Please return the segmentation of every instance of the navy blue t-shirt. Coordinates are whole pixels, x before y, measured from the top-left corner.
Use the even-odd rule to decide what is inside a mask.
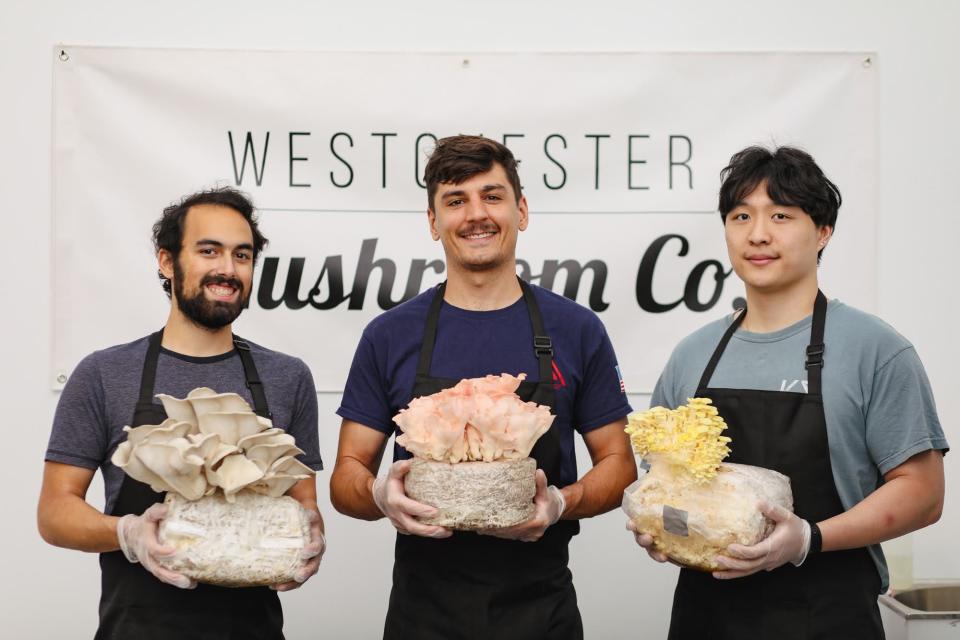
[[[560,483],[550,478],[551,483],[564,485],[577,481],[573,431],[583,434],[625,417],[631,410],[621,384],[615,354],[603,324],[593,312],[568,299],[531,284],[554,348],[553,379],[556,400],[554,409],[561,442],[562,467]],[[377,317],[364,330],[352,363],[338,415],[388,434],[399,432],[391,418],[410,403],[428,309],[437,289],[433,288]],[[533,330],[523,297],[509,307],[492,311],[468,311],[443,302],[440,313],[430,376],[457,379],[526,372],[528,381],[539,381],[539,366],[533,347]]]

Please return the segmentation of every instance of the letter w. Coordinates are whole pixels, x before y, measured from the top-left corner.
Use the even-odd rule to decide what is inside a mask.
[[[236,186],[241,186],[247,163],[248,151],[252,162],[256,185],[261,186],[269,142],[270,132],[266,133],[260,165],[258,169],[256,158],[256,154],[253,143],[251,131],[246,133],[243,155],[239,170],[238,171],[234,142],[232,132],[228,130],[228,136],[233,165]]]

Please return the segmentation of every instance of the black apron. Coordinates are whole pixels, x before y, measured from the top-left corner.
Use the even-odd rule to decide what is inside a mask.
[[[163,583],[138,564],[131,563],[119,550],[100,554],[102,577],[102,592],[99,610],[100,624],[94,640],[162,640],[195,638],[199,640],[282,639],[283,618],[278,595],[267,587],[229,588],[200,584],[195,589],[185,590]],[[161,423],[167,416],[163,407],[153,402],[154,383],[163,330],[151,335],[144,364],[138,398],[131,426]],[[140,514],[154,503],[163,502],[165,494],[155,492],[146,484],[125,476],[117,500],[109,515]],[[247,344],[235,336],[234,344],[238,351],[257,415],[270,418],[264,391]]]
[[[540,541],[529,543],[457,531],[448,539],[435,539],[397,534],[393,583],[383,637],[389,640],[570,640],[583,638],[582,625],[568,563],[568,542],[579,530],[579,522],[563,520],[548,528]],[[551,341],[545,332],[541,313],[529,284],[519,281],[535,335],[532,346],[540,363],[538,381],[523,380],[516,392],[524,400],[554,408]],[[431,377],[429,373],[446,283],[439,285],[429,308],[412,398],[429,395],[458,384],[459,380]],[[561,453],[557,421],[536,443],[531,453],[551,484],[560,485]],[[401,446],[395,445],[395,459],[411,457]]]
[[[799,568],[789,563],[772,571],[721,581],[708,574],[682,568],[675,593],[669,636],[670,640],[794,640],[847,640],[884,638],[877,600],[880,590],[880,577],[866,548],[811,554]],[[821,370],[824,365],[824,333],[827,299],[818,291],[813,314],[810,344],[807,348],[808,393],[757,390],[707,388],[710,380],[727,344],[747,314],[745,309],[726,331],[702,375],[695,395],[711,399],[728,425],[732,451],[727,461],[773,469],[790,477],[796,515],[816,523],[843,512],[832,474],[821,388]]]

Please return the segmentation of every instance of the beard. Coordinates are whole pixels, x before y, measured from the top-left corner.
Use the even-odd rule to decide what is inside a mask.
[[[238,279],[219,275],[207,275],[202,278],[195,294],[189,297],[184,291],[184,279],[182,270],[179,264],[179,260],[174,260],[174,272],[173,291],[179,308],[187,318],[199,326],[212,331],[220,329],[232,323],[241,313],[246,306],[249,298],[249,293],[245,293],[243,285]],[[205,297],[204,288],[210,284],[219,284],[231,286],[237,290],[240,294],[236,302],[227,302],[215,300],[209,300]]]

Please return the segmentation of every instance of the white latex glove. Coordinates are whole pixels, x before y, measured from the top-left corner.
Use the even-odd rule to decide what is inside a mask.
[[[654,540],[652,536],[638,531],[635,524],[632,519],[628,519],[626,526],[627,530],[631,531],[634,535],[635,540],[638,545],[645,549],[649,557],[657,562],[664,563],[668,561],[668,557],[662,552],[657,550],[653,545]]]
[[[321,517],[317,510],[306,510],[310,521],[311,541],[300,551],[300,557],[306,562],[295,572],[293,581],[272,585],[271,588],[278,591],[289,591],[298,588],[310,578],[318,572],[321,560],[326,548],[325,536],[320,528]]]
[[[534,498],[535,510],[533,515],[527,521],[511,527],[481,530],[476,533],[502,538],[518,540],[526,542],[534,542],[540,539],[548,527],[554,524],[559,520],[565,509],[565,500],[561,491],[554,485],[547,485],[545,473],[539,468],[535,474],[536,490]]]
[[[167,515],[167,506],[157,503],[148,508],[142,515],[127,514],[117,521],[117,535],[120,548],[127,559],[132,563],[140,563],[148,571],[163,582],[184,589],[196,588],[196,582],[183,574],[162,567],[156,558],[168,557],[176,553],[175,547],[161,544],[158,539],[159,522]]]
[[[411,534],[425,537],[444,538],[451,536],[452,531],[443,527],[424,524],[416,520],[416,517],[432,517],[438,513],[437,509],[410,499],[405,495],[404,478],[409,471],[412,460],[395,461],[389,468],[387,475],[377,477],[372,488],[373,497],[375,504],[401,534]]]
[[[805,559],[810,545],[810,527],[808,522],[779,505],[770,505],[762,501],[758,506],[761,512],[775,523],[775,528],[767,538],[752,546],[733,544],[727,548],[728,556],[718,556],[717,561],[725,570],[713,572],[714,578],[725,579],[742,577],[763,570],[770,571],[789,562],[797,566],[801,565]]]

